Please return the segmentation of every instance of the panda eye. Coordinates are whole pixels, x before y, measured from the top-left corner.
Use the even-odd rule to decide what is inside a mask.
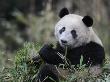
[[[61,34],[63,34],[61,33],[65,31],[65,27],[63,27],[59,32]]]
[[[76,38],[77,36],[76,32],[77,31],[73,30],[71,32],[73,38]]]

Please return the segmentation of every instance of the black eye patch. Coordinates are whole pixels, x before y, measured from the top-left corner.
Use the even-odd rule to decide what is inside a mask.
[[[76,32],[77,31],[73,30],[71,32],[73,38],[75,39],[77,36]]]
[[[64,27],[60,30],[59,31],[60,35],[61,34],[65,31],[65,27]]]

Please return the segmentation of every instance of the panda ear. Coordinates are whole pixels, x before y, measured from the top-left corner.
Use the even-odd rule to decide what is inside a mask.
[[[61,18],[68,14],[69,14],[69,12],[67,8],[64,8],[60,10],[59,17]]]
[[[84,24],[88,27],[91,27],[93,24],[93,19],[89,16],[84,16],[82,20]]]

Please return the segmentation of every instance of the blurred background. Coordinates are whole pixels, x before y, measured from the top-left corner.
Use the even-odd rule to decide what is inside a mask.
[[[61,8],[66,7],[68,8],[71,13],[78,14],[83,16],[86,15],[90,15],[94,20],[94,26],[93,24],[94,29],[97,33],[101,39],[104,45],[105,49],[107,55],[110,55],[110,0],[0,0],[0,51],[2,51],[0,54],[0,66],[3,64],[8,64],[7,59],[15,57],[13,53],[17,51],[18,49],[22,47],[25,42],[37,42],[42,45],[43,43],[48,42],[54,43],[56,40],[54,36],[54,27],[56,23],[59,19],[58,14]],[[1,54],[5,54],[6,55],[1,55]]]

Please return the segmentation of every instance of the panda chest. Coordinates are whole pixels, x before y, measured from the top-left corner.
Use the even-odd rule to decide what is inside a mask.
[[[85,61],[90,57],[88,56],[86,54],[85,48],[81,47],[78,48],[76,48],[71,50],[67,52],[67,59],[69,59],[69,61],[70,61],[72,65],[76,65],[80,63],[80,59],[82,55],[84,59],[83,60]],[[85,55],[86,56],[86,60],[85,57]]]

